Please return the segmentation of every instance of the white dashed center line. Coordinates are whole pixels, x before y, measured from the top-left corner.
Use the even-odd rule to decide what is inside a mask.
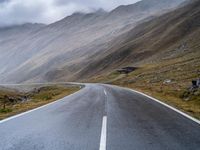
[[[99,150],[106,150],[106,138],[107,134],[106,136],[107,132],[107,116],[105,116],[103,117],[102,126],[101,134],[100,145]]]
[[[106,145],[107,131],[107,115],[106,108],[107,94],[106,90],[104,90],[104,93],[106,97],[105,102],[105,110],[104,115],[102,121],[101,137],[100,141],[100,145],[99,150],[106,150]]]

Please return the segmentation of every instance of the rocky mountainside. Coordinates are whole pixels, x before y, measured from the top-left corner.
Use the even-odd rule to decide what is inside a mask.
[[[110,63],[108,57],[116,58],[116,57],[123,49],[117,50],[113,47],[119,47],[121,43],[127,42],[129,39],[134,38],[132,32],[138,32],[140,34],[136,26],[153,18],[169,11],[173,9],[185,0],[144,0],[135,4],[126,6],[121,6],[110,12],[105,12],[101,10],[90,14],[76,13],[50,25],[28,24],[4,28],[0,28],[0,82],[5,83],[12,82],[38,82],[53,81],[57,80],[62,81],[70,81],[80,79],[83,77],[88,77],[94,73],[97,73],[99,69],[102,70],[99,64],[104,59]],[[96,64],[98,66],[90,68],[90,66]],[[129,32],[130,36],[125,36]],[[125,57],[121,57],[119,61]]]
[[[185,69],[183,65],[178,69],[184,73],[183,70],[188,68],[190,73],[195,77],[198,75],[199,69],[198,69],[200,57],[200,35],[200,1],[195,0],[175,10],[145,22],[135,27],[131,30],[123,34],[112,41],[110,46],[108,50],[99,57],[98,55],[99,53],[94,54],[89,60],[96,60],[80,71],[79,76],[85,75],[87,77],[91,77],[96,74],[102,75],[107,72],[112,71],[118,68],[126,66],[142,66],[152,64],[164,64],[171,61],[178,61],[185,65]],[[172,70],[177,68],[173,68],[174,64],[171,69]]]

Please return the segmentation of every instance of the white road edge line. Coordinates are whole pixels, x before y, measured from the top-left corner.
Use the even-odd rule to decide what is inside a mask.
[[[162,102],[159,100],[150,96],[138,91],[132,89],[126,88],[125,89],[131,90],[131,91],[139,94],[149,98],[154,101],[155,101],[160,104],[166,106],[164,107],[169,107],[167,108],[171,109],[176,112],[193,121],[199,124],[200,124],[200,120],[196,119],[181,111],[163,102]]]
[[[39,107],[25,112],[21,113],[17,115],[15,115],[6,119],[0,120],[0,124],[1,124],[8,121],[19,117],[27,114],[35,111],[43,108],[54,104],[64,100],[64,98],[68,97],[76,93],[77,92],[73,93],[63,98],[58,100],[45,105]]]
[[[106,136],[107,132],[107,116],[104,116],[103,118],[102,125],[101,134],[100,145],[99,150],[106,150],[106,142],[107,134]]]
[[[18,118],[19,117],[43,108],[58,102],[58,101],[60,101],[60,100],[53,102],[46,105],[30,110],[23,113],[20,113],[21,114],[16,115],[0,121],[0,124],[3,123],[13,119]],[[62,99],[61,99],[62,100]]]

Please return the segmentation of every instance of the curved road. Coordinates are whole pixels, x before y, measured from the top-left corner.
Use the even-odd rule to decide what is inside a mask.
[[[0,150],[107,150],[188,150],[200,150],[200,125],[195,122],[155,101],[149,99],[149,98],[129,90],[109,85],[89,84],[85,88],[74,94],[51,104],[10,119],[1,121],[0,124]]]

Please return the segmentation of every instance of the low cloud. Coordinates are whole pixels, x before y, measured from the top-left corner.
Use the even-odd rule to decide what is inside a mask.
[[[67,16],[70,15],[75,12],[89,12],[95,9],[103,8],[104,9],[108,11],[120,5],[124,5],[133,3],[140,0],[0,0],[0,26],[4,26],[8,25],[19,24],[30,22],[35,23],[44,23],[48,24],[54,22]]]

